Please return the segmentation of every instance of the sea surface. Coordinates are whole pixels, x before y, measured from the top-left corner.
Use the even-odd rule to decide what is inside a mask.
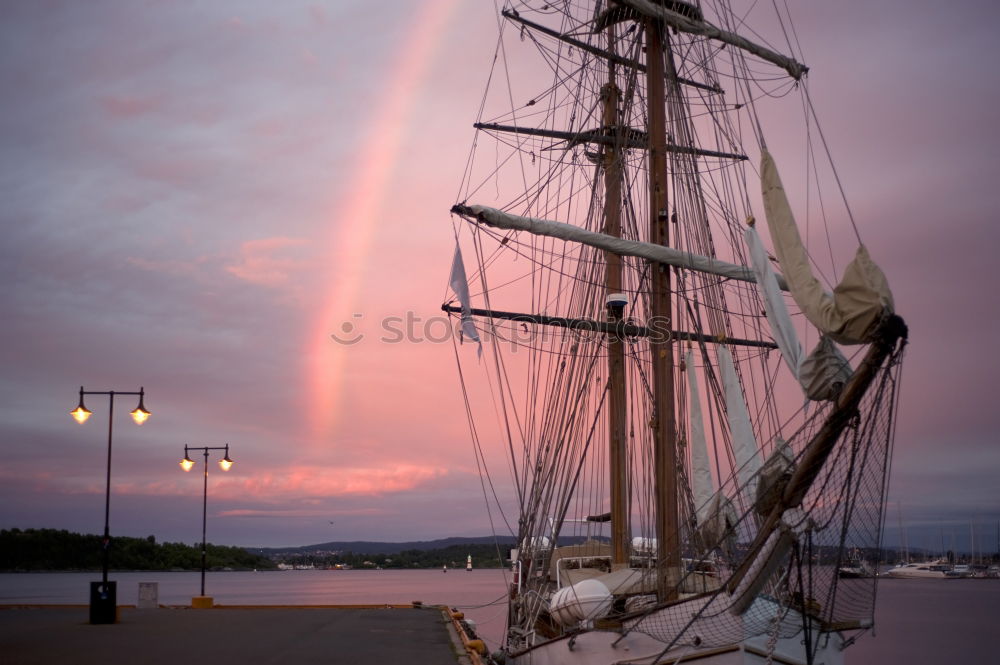
[[[406,604],[418,600],[428,605],[441,604],[462,610],[474,622],[491,650],[496,649],[503,633],[506,616],[506,589],[511,577],[506,570],[457,570],[443,573],[439,570],[320,570],[248,572],[208,572],[205,592],[221,605],[287,605]],[[984,579],[937,580],[886,579],[879,581],[875,634],[866,633],[845,653],[848,665],[939,665],[951,663],[984,664],[1000,663],[1000,580]],[[89,582],[101,579],[92,573],[0,573],[0,604],[89,604]],[[158,582],[158,603],[169,605],[189,605],[192,596],[200,594],[200,572],[131,572],[110,574],[117,583],[118,604],[136,604],[139,582]]]

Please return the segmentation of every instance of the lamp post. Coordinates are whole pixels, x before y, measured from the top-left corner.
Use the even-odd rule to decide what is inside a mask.
[[[90,624],[115,623],[116,588],[114,583],[109,584],[108,579],[110,541],[109,523],[111,478],[111,461],[114,400],[115,396],[139,396],[139,405],[129,413],[137,425],[141,425],[152,415],[144,406],[144,387],[137,392],[113,391],[86,391],[82,385],[79,392],[79,404],[70,414],[81,425],[85,423],[93,413],[84,404],[84,395],[107,395],[109,399],[109,408],[104,527],[102,542],[102,580],[100,588],[95,588],[96,583],[91,583],[90,616]]]
[[[219,461],[219,466],[224,471],[228,471],[234,463],[229,456],[229,445],[227,444],[223,447],[193,447],[185,445],[185,457],[179,464],[185,472],[190,471],[196,463],[190,457],[190,451],[202,451],[204,456],[203,491],[203,517],[201,563],[201,578],[200,597],[193,602],[194,607],[211,607],[212,603],[211,598],[206,598],[205,593],[206,555],[207,547],[206,535],[207,515],[207,491],[209,450],[224,450],[224,456]]]

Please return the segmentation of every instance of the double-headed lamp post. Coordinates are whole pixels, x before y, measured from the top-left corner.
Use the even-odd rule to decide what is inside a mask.
[[[185,446],[185,457],[179,464],[186,473],[194,467],[195,463],[190,457],[190,451],[202,451],[204,456],[203,493],[203,518],[201,564],[201,598],[205,600],[206,552],[207,548],[206,535],[207,513],[207,492],[209,451],[214,450],[224,451],[224,456],[219,461],[219,466],[224,471],[228,471],[234,462],[229,455],[229,444],[222,447],[199,447]],[[211,605],[211,600],[204,601]]]
[[[92,592],[90,615],[90,623],[114,623],[116,595],[113,586],[109,586],[108,579],[110,539],[109,524],[111,477],[111,462],[114,400],[115,396],[139,396],[139,405],[129,413],[137,425],[141,425],[152,415],[144,406],[144,387],[137,392],[113,391],[88,391],[81,386],[78,406],[70,413],[75,420],[82,425],[88,420],[92,413],[84,404],[84,395],[108,395],[109,401],[108,437],[106,476],[106,486],[104,530],[102,542],[102,585],[100,593],[106,607],[110,607],[110,616],[95,606],[95,599]]]

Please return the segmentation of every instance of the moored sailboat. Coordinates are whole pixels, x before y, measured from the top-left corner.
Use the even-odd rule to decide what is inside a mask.
[[[480,354],[458,352],[466,406],[481,468],[488,472],[484,441],[502,445],[518,514],[503,517],[518,537],[503,659],[516,663],[661,663],[842,662],[842,648],[873,619],[874,580],[842,587],[837,573],[852,547],[878,547],[905,325],[895,312],[887,281],[861,243],[833,289],[824,286],[796,223],[793,205],[768,146],[766,115],[781,98],[798,92],[809,110],[805,64],[745,37],[749,15],[736,14],[729,3],[624,0],[589,3],[512,4],[506,8],[495,68],[476,127],[478,135],[460,201],[452,208],[458,240],[449,282],[455,298],[442,307],[457,317],[461,341],[477,343]],[[514,45],[533,49],[552,74],[547,80],[513,53]],[[821,170],[811,150],[800,181],[813,190]],[[756,227],[765,221],[773,259]],[[806,354],[799,339],[805,334],[815,346]],[[476,411],[489,396],[488,420]],[[475,266],[467,272],[461,245]]]
[[[838,575],[842,578],[854,579],[861,578],[869,578],[876,577],[878,573],[876,567],[871,564],[859,551],[855,549],[849,553],[846,560],[838,567]]]

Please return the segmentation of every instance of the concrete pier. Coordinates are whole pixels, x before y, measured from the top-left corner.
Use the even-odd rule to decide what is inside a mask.
[[[6,665],[84,665],[114,663],[142,663],[146,665],[214,665],[254,663],[308,665],[384,665],[388,663],[411,663],[451,665],[470,662],[445,608],[401,606],[252,606],[215,606],[209,609],[164,606],[148,610],[120,605],[118,624],[89,625],[86,606],[0,606],[0,660]]]

